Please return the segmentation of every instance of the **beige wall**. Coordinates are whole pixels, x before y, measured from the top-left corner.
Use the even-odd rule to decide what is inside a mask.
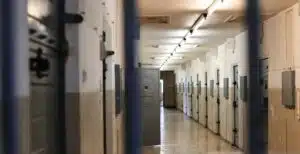
[[[297,79],[299,78],[300,72],[299,66],[300,50],[299,44],[300,40],[300,24],[299,8],[298,4],[290,8],[282,11],[263,23],[263,40],[261,58],[270,58],[269,63],[269,147],[269,151],[273,152],[292,153],[300,153],[300,148],[296,145],[300,140],[300,87],[300,83]],[[204,71],[208,72],[208,82],[216,77],[216,69],[220,68],[221,108],[221,123],[224,123],[221,127],[221,137],[232,142],[232,113],[232,99],[233,101],[232,88],[233,75],[232,68],[234,65],[238,65],[239,76],[247,75],[247,32],[243,32],[233,38],[230,38],[216,49],[207,52],[205,56],[200,57],[185,64],[176,69],[176,82],[180,83],[187,77],[188,81],[192,74],[194,82],[198,72],[202,83],[202,87],[204,90]],[[297,106],[296,110],[289,110],[284,108],[281,104],[281,72],[288,69],[296,70]],[[239,113],[239,134],[240,138],[237,145],[241,148],[245,147],[244,139],[245,121],[245,114],[246,106],[241,101],[238,109]],[[223,77],[229,77],[230,92],[230,96],[227,101],[223,96]],[[215,111],[216,106],[209,105],[209,129],[214,130]],[[200,113],[200,123],[203,124],[204,114]],[[209,104],[215,103],[213,99],[209,97]],[[200,112],[205,112],[202,107]],[[201,99],[200,104],[205,100]]]
[[[265,30],[264,49],[269,53],[270,59],[269,84],[269,150],[272,152],[278,152],[290,154],[296,153],[300,153],[300,149],[298,144],[300,140],[300,132],[299,109],[299,94],[299,90],[300,86],[299,81],[299,48],[300,50],[299,43],[300,39],[299,34],[300,30],[299,19],[299,9],[298,4],[294,6],[281,12],[277,15],[265,22]],[[281,104],[281,87],[281,73],[286,70],[296,70],[296,90],[297,88],[296,97],[297,106],[296,110],[292,110],[284,108]]]

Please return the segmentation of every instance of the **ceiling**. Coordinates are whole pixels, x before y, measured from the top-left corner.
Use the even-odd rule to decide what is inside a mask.
[[[159,68],[174,49],[188,32],[197,18],[215,1],[213,0],[139,0],[138,3],[139,11],[141,19],[141,31],[139,47],[141,64],[145,67],[155,68]],[[213,14],[211,14],[194,35],[189,39],[187,41],[185,45],[173,55],[171,59],[162,68],[168,70],[176,68],[180,64],[201,56],[212,49],[225,42],[226,39],[236,35],[245,29],[243,25],[244,18],[245,0],[225,0]],[[261,9],[263,20],[286,8],[296,3],[298,0],[260,0],[261,4]]]

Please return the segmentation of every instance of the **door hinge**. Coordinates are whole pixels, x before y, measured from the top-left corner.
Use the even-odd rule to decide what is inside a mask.
[[[237,127],[236,129],[235,127],[233,130],[234,133],[237,133],[238,131]]]

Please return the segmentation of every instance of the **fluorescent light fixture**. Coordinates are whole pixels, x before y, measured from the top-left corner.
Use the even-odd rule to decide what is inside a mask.
[[[174,55],[176,53],[177,49],[176,49],[171,53]]]
[[[193,30],[190,30],[185,37],[186,41],[189,37],[191,37],[193,33]]]
[[[165,49],[168,50],[174,48],[174,45],[157,45],[157,48],[161,49]]]
[[[192,44],[185,44],[181,46],[180,49],[192,49],[198,47],[198,45]]]
[[[181,41],[179,44],[179,47],[183,47],[183,46],[185,43],[185,41]]]
[[[200,20],[199,18],[193,27],[192,30],[194,32],[198,30],[201,25],[203,25],[204,21],[205,23],[206,17],[203,15],[201,15]],[[192,33],[191,34],[192,36]]]
[[[164,56],[162,57],[151,57],[151,59],[156,60],[162,60],[168,57]]]
[[[208,15],[210,15],[215,12],[224,1],[225,0],[215,0],[210,6],[207,11]]]

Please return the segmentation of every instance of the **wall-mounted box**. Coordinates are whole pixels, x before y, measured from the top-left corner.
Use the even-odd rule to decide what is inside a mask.
[[[247,76],[240,76],[240,99],[245,102],[247,101],[248,85]]]
[[[226,99],[229,99],[229,78],[225,78],[223,79],[224,81],[224,85],[223,94]]]
[[[210,80],[210,96],[213,97],[214,97],[214,80]]]
[[[295,71],[285,71],[283,72],[282,73],[282,105],[286,107],[286,108],[293,109],[295,108],[295,88]]]

